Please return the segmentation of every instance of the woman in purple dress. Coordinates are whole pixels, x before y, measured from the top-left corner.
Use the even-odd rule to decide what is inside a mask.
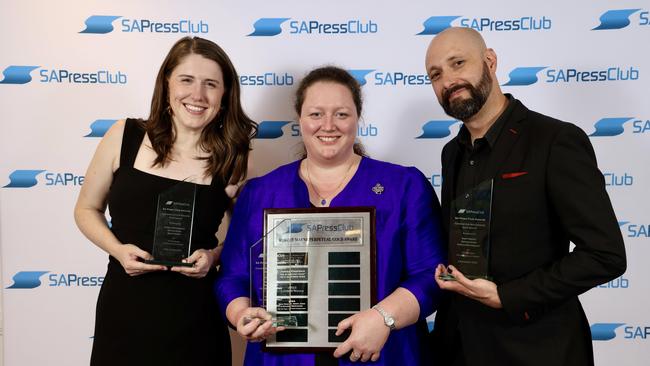
[[[297,90],[295,108],[299,116],[301,133],[306,153],[303,159],[278,168],[266,175],[249,181],[239,196],[222,255],[222,270],[215,287],[217,298],[227,318],[241,336],[248,340],[245,365],[303,365],[323,364],[327,358],[340,366],[359,361],[379,365],[412,365],[429,364],[431,360],[422,344],[423,334],[427,332],[425,318],[436,309],[439,291],[434,279],[435,266],[446,259],[441,241],[439,203],[431,185],[421,172],[413,167],[405,167],[367,158],[355,142],[362,105],[360,87],[357,81],[344,70],[334,67],[323,67],[312,71],[302,80]],[[270,353],[262,351],[260,341],[283,329],[273,327],[269,314],[263,308],[249,306],[250,258],[261,254],[261,245],[255,246],[251,255],[250,246],[263,236],[263,209],[268,208],[306,208],[311,207],[373,206],[376,210],[376,230],[377,306],[361,311],[339,323],[337,332],[350,331],[350,336],[332,354],[318,355],[311,353]],[[253,271],[254,288],[261,288],[261,275]],[[261,291],[253,294],[253,303],[260,303]]]

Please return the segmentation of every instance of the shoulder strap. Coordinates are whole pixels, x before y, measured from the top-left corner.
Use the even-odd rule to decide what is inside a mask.
[[[217,174],[215,174],[212,176],[212,180],[210,186],[213,188],[218,188],[220,189],[225,188],[225,187],[227,184],[222,177]]]
[[[127,119],[125,125],[121,149],[120,162],[120,166],[129,167],[133,166],[138,151],[144,137],[145,132],[138,120],[132,119]]]

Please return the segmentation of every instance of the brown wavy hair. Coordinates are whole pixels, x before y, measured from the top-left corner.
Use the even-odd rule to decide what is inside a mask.
[[[361,91],[361,87],[357,80],[344,69],[334,66],[324,66],[312,70],[302,79],[297,88],[295,94],[294,109],[299,117],[301,114],[302,107],[306,96],[306,92],[309,87],[318,82],[329,82],[339,84],[346,87],[351,93],[358,117],[361,118],[363,100]],[[365,148],[360,141],[356,140],[353,146],[353,152],[361,156],[367,156]],[[303,145],[302,150],[297,154],[303,158],[307,156]]]
[[[152,165],[164,167],[169,161],[173,144],[176,138],[176,132],[169,111],[169,78],[173,70],[190,54],[196,54],[216,62],[222,70],[225,90],[221,103],[221,109],[215,118],[204,127],[199,142],[201,148],[210,153],[209,157],[201,158],[207,161],[206,173],[220,180],[225,184],[238,182],[245,179],[251,140],[257,132],[257,124],[246,115],[241,107],[239,77],[231,61],[223,49],[214,42],[198,37],[183,37],[173,45],[162,64],[156,78],[149,117],[143,124],[157,157]]]

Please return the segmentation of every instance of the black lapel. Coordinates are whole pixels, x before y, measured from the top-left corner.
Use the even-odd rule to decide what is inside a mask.
[[[450,204],[453,199],[456,174],[459,162],[458,157],[459,149],[457,137],[449,142],[448,148],[445,152],[442,174],[443,179],[442,184],[442,191],[441,204],[443,225],[446,233],[448,233],[449,228],[450,210]]]
[[[512,111],[510,117],[504,125],[495,144],[494,149],[491,153],[487,163],[481,175],[485,179],[496,178],[503,164],[510,154],[515,144],[523,131],[521,122],[524,120],[529,110],[518,100],[515,100],[516,105]]]

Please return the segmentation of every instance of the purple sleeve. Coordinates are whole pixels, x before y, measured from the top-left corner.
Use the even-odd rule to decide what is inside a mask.
[[[240,194],[235,205],[232,219],[229,226],[223,250],[220,257],[221,264],[219,274],[214,286],[215,295],[221,311],[225,315],[226,308],[231,301],[237,298],[250,296],[248,246],[250,244],[249,236],[251,235],[249,225],[251,213],[251,184],[249,181]]]
[[[405,260],[404,267],[406,276],[399,286],[410,291],[416,298],[420,307],[419,320],[424,319],[436,310],[440,294],[440,290],[435,281],[435,269],[438,264],[446,262],[446,250],[442,240],[442,233],[440,217],[440,207],[438,199],[430,183],[419,170],[410,167],[405,192],[402,200],[403,220],[401,224],[402,238],[402,246]]]

